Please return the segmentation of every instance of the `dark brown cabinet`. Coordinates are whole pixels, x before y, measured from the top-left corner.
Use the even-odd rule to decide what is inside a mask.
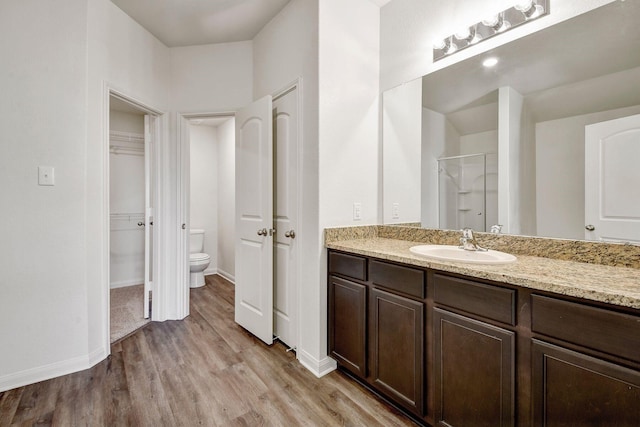
[[[567,427],[571,426],[640,427],[640,310],[599,303],[516,286],[335,251],[329,251],[329,351],[339,367],[421,424],[452,427],[479,426]]]
[[[371,382],[380,390],[417,414],[422,416],[423,410],[423,389],[424,345],[424,303],[374,288],[371,291],[370,303],[371,333],[370,345],[372,356],[372,363]]]
[[[434,355],[435,397],[434,412],[436,425],[455,427],[469,426],[504,427],[515,425],[515,353],[516,335],[512,328],[516,321],[515,310],[516,290],[510,289],[437,273],[433,273],[434,303],[433,323],[434,327]]]
[[[329,287],[329,298],[331,302],[329,306],[329,321],[330,353],[340,364],[354,373],[363,377],[367,375],[366,353],[366,314],[367,286],[334,276],[330,276]]]
[[[481,427],[510,426],[514,425],[514,394],[515,372],[514,355],[515,333],[486,323],[455,314],[436,308],[434,312],[435,342],[434,360],[435,382],[435,420],[437,425],[456,427],[470,426]]]
[[[425,384],[424,380],[425,364],[425,271],[336,252],[329,252],[329,302],[328,306],[329,322],[329,353],[337,361],[340,368],[350,372],[379,393],[419,419],[424,415],[425,399]]]
[[[640,425],[640,371],[628,367],[640,365],[640,317],[611,310],[540,295],[532,295],[532,329],[535,337],[532,341],[533,414],[535,426],[559,427],[564,426],[596,426],[627,427]]]
[[[590,356],[540,341],[534,340],[532,347],[533,353],[533,378],[534,392],[533,396],[534,426],[559,427],[571,426],[628,427],[637,427],[640,423],[640,372]]]

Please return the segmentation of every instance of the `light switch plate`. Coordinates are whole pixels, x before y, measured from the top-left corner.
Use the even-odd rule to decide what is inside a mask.
[[[55,185],[54,167],[50,166],[38,166],[38,184],[42,186],[51,186]]]
[[[399,219],[400,217],[399,207],[399,203],[393,203],[392,206],[392,219]]]

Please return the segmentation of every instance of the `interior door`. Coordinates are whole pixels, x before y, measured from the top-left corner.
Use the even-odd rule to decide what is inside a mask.
[[[149,115],[145,115],[144,120],[145,124],[144,141],[145,196],[144,243],[144,300],[143,309],[144,319],[149,318],[150,314],[150,294],[152,283],[152,258],[153,214],[154,216],[153,207],[152,187],[153,181],[153,145],[156,123],[156,117]]]
[[[275,227],[277,231],[275,235],[274,250],[275,285],[274,292],[274,310],[275,336],[291,348],[297,348],[297,246],[296,241],[298,206],[297,194],[298,170],[298,121],[297,88],[277,98],[273,102],[275,177],[274,195],[275,209]]]
[[[266,96],[239,111],[236,116],[236,209],[235,265],[236,274],[235,297],[235,321],[269,345],[273,342],[273,160],[272,133],[272,105],[271,96]]]
[[[637,163],[640,158],[640,114],[585,126],[585,240],[620,241],[640,243],[640,197],[637,196],[638,192],[637,185],[640,180],[640,168]]]

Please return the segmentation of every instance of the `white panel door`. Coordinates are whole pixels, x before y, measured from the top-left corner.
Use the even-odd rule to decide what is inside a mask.
[[[638,163],[640,156],[640,114],[590,125],[585,128],[585,239],[618,242],[622,241],[640,243],[640,191],[637,187],[640,183],[640,170]]]
[[[275,335],[283,342],[291,348],[297,348],[297,260],[298,254],[296,242],[298,207],[297,193],[298,173],[298,116],[297,89],[288,92],[273,101],[273,114],[275,149],[274,155],[275,159],[275,227],[277,231],[274,246],[274,266],[275,270],[274,309]]]
[[[144,134],[144,158],[145,180],[145,194],[144,243],[144,288],[143,309],[144,319],[149,318],[150,314],[150,295],[152,283],[152,242],[153,230],[152,226],[153,222],[153,201],[152,194],[153,172],[152,168],[153,164],[153,143],[155,139],[156,127],[156,117],[149,115],[145,115],[144,120],[145,127]]]
[[[272,120],[272,107],[271,96],[267,96],[240,110],[236,116],[236,217],[235,257],[236,267],[235,306],[235,321],[269,345],[273,342],[273,177]]]

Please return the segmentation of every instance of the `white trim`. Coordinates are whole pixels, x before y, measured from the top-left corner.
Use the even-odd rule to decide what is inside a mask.
[[[235,118],[235,112],[229,111],[221,112],[205,112],[177,113],[176,121],[177,143],[177,181],[178,203],[177,212],[179,225],[185,224],[184,230],[190,230],[190,147],[190,142],[188,132],[188,120],[198,118],[224,117]],[[189,265],[189,233],[185,231],[184,235],[176,240],[176,256],[183,256],[183,262],[178,264],[175,279],[177,286],[177,305],[180,315],[185,318],[189,313],[190,270]],[[205,272],[205,274],[217,274],[217,268],[213,273]]]
[[[233,284],[235,287],[235,276],[227,272],[220,269],[218,269],[217,272],[217,274]]]
[[[110,98],[113,97],[132,105],[148,114],[156,116],[157,132],[156,148],[153,160],[156,166],[155,198],[156,204],[163,200],[160,188],[170,188],[159,181],[160,172],[159,162],[161,158],[158,153],[162,151],[162,143],[166,130],[163,126],[165,122],[165,115],[160,111],[139,100],[124,94],[107,81],[103,81],[102,118],[102,154],[103,180],[103,202],[102,229],[104,246],[102,262],[103,280],[101,284],[102,288],[102,313],[104,313],[103,322],[103,347],[91,353],[88,360],[93,364],[110,354],[110,292],[111,288],[110,265],[110,222],[110,147],[112,135],[117,140],[128,138],[130,143],[135,141],[135,134],[110,130]],[[162,274],[159,265],[159,248],[162,248],[162,232],[164,228],[162,220],[162,211],[158,209],[154,221],[158,238],[153,240],[153,277],[157,279],[153,281],[153,289],[162,288],[163,278],[167,276]],[[155,292],[154,314],[163,315],[163,304],[164,296],[159,292]],[[158,320],[155,315],[152,320]]]
[[[87,369],[107,357],[108,355],[101,347],[88,354],[69,359],[8,374],[0,377],[0,392],[35,383],[53,378]]]
[[[117,281],[110,284],[110,289],[113,289],[126,287],[145,284],[144,283],[144,277],[140,277],[140,278],[129,279],[125,280]]]
[[[210,275],[218,274],[217,273],[217,268],[211,267],[213,268],[207,268],[203,273],[205,276]]]
[[[317,377],[320,378],[329,373],[337,369],[337,362],[333,359],[327,356],[320,360],[316,359],[308,353],[298,347],[297,354],[297,358],[300,363]]]
[[[297,90],[297,114],[298,118],[297,129],[297,139],[298,143],[297,150],[297,201],[296,212],[297,223],[296,227],[300,228],[302,221],[303,203],[304,173],[303,150],[304,150],[303,113],[303,81],[302,77],[298,77],[284,86],[273,94],[273,101],[279,98],[294,90]],[[299,233],[297,237],[298,252],[295,281],[298,287],[296,305],[295,310],[297,358],[302,364],[317,375],[315,371],[305,364],[302,360],[302,354],[308,354],[300,349],[301,341],[301,321],[300,310],[302,293],[299,289],[302,282],[301,261],[301,257],[302,251],[300,250],[303,246],[302,242],[306,240],[303,234]]]

